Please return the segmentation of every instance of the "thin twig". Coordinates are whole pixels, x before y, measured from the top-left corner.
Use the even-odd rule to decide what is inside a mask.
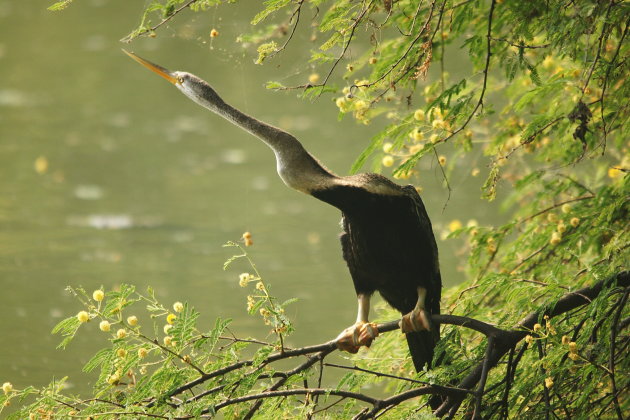
[[[130,43],[134,39],[144,34],[153,32],[160,27],[169,21],[182,11],[190,6],[199,0],[189,0],[188,2],[176,9],[164,19],[154,26],[150,28],[147,28],[141,31],[130,36],[125,37],[121,41],[126,43]]]

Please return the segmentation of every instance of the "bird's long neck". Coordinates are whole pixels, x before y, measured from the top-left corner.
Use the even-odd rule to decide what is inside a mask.
[[[299,141],[289,133],[265,123],[244,113],[224,102],[209,86],[210,93],[201,98],[197,97],[192,99],[201,105],[218,114],[239,127],[259,138],[272,149],[276,157],[278,173],[286,185],[297,190],[310,194],[315,190],[324,189],[335,184],[339,178],[326,169],[312,156],[307,152]]]

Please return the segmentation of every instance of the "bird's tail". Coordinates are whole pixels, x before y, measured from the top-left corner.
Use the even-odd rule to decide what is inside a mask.
[[[432,331],[421,331],[417,332],[406,333],[406,337],[413,363],[416,371],[420,373],[426,364],[430,370],[432,364],[435,346],[439,337],[439,332],[437,335]]]
[[[406,336],[408,345],[414,366],[416,371],[419,372],[427,365],[428,370],[440,363],[440,360],[433,360],[435,347],[439,338],[439,325],[432,325],[432,331],[423,331],[407,333]],[[438,408],[442,403],[444,398],[439,395],[432,395],[429,400],[430,407],[434,410]]]

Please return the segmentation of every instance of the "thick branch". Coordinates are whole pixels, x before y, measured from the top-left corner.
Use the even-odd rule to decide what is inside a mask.
[[[514,327],[514,331],[507,331],[496,338],[496,344],[486,359],[480,363],[459,383],[458,388],[471,389],[479,382],[485,364],[487,363],[489,368],[493,368],[501,358],[531,331],[537,322],[546,315],[552,318],[584,305],[590,304],[603,290],[616,282],[619,287],[630,287],[630,272],[625,271],[601,281],[592,286],[583,288],[574,292],[567,293],[557,301],[529,314]],[[444,416],[454,407],[461,403],[462,397],[449,397],[435,412],[435,416]]]

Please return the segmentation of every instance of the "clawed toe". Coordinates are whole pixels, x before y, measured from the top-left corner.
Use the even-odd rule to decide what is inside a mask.
[[[336,345],[340,350],[352,353],[357,353],[360,347],[363,346],[370,347],[371,343],[378,335],[378,331],[376,327],[376,324],[363,322],[359,322],[354,325],[343,330],[336,339]]]
[[[411,312],[403,316],[399,324],[401,329],[403,333],[407,333],[417,331],[430,331],[431,327],[429,315],[424,309],[416,309]]]

